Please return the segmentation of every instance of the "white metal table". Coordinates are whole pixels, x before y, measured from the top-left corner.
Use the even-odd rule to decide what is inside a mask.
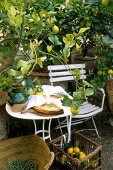
[[[68,107],[63,107],[64,113],[59,115],[49,115],[51,116],[47,115],[48,116],[44,115],[42,116],[40,115],[28,112],[22,114],[21,112],[16,112],[12,111],[10,106],[7,103],[6,105],[6,110],[9,115],[16,118],[29,120],[33,120],[35,132],[35,135],[41,133],[42,133],[42,139],[44,140],[48,139],[51,140],[51,120],[53,119],[57,119],[65,117],[67,120],[67,129],[69,136],[70,139],[70,114],[71,116],[70,108]],[[39,130],[38,127],[38,121],[36,124],[36,120],[42,120],[43,124],[42,122],[42,129]],[[49,127],[45,128],[45,121],[48,120],[48,126]]]

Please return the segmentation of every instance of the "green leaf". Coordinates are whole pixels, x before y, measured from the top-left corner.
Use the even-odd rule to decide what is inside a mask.
[[[80,28],[79,32],[80,34],[85,32],[87,30],[91,28],[89,27],[85,27],[87,28]]]
[[[70,55],[70,49],[67,47],[66,46],[63,50],[63,54],[67,59]]]
[[[22,16],[19,15],[15,17],[15,21],[13,21],[16,26],[19,27],[21,26],[23,20]]]
[[[49,36],[48,38],[50,41],[51,42],[55,45],[62,45],[62,44],[59,40],[59,39],[56,35],[54,36]]]
[[[74,35],[72,34],[66,34],[66,36],[69,41],[73,41],[74,39]]]
[[[67,97],[69,96],[64,96],[62,100],[61,101],[64,106],[70,107],[72,104],[72,100]]]
[[[59,40],[59,39],[55,34],[54,39],[54,44],[57,45],[62,45],[62,44]]]
[[[81,91],[76,91],[74,93],[73,91],[73,96],[74,100],[77,100],[75,101],[79,100],[83,100],[85,96],[83,92]]]
[[[85,91],[85,95],[88,96],[90,96],[94,94],[94,89],[90,88],[87,88]]]
[[[14,6],[11,6],[9,11],[7,12],[11,14],[9,15],[11,15],[15,16],[17,12],[17,11]]]
[[[80,106],[80,105],[79,101],[77,101],[73,100],[72,102],[72,106],[73,106],[75,110],[79,108]]]
[[[80,143],[80,141],[78,140],[74,143],[74,147],[79,147]]]
[[[68,41],[69,40],[65,37],[63,37],[63,42],[66,44]]]
[[[32,41],[30,41],[30,47],[31,51],[34,51],[35,50],[34,45]]]
[[[13,70],[15,69],[10,69],[9,71],[8,69],[8,74],[12,76],[16,77],[18,73],[18,71]]]
[[[48,38],[50,42],[52,42],[54,45],[54,36],[49,36]]]
[[[90,83],[84,80],[83,79],[83,84],[85,88],[86,86],[88,87],[92,87],[94,86]]]
[[[70,71],[72,75],[76,76],[76,78],[75,78],[77,81],[80,80],[81,73],[79,69],[75,69],[75,70]]]
[[[21,71],[23,75],[26,75],[29,70],[31,66],[31,64],[27,64],[29,65],[23,65],[25,66],[21,67]]]
[[[17,64],[17,69],[19,69],[21,67],[27,67],[25,66],[31,63],[29,61],[19,60],[19,62]]]
[[[63,37],[63,41],[65,44],[65,46],[70,48],[74,46],[75,44],[74,35],[72,34],[66,34],[66,37]]]

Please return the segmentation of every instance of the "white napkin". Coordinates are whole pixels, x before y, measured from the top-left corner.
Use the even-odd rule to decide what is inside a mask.
[[[56,86],[46,85],[42,85],[42,87],[44,95],[48,96],[53,95],[57,95],[57,93],[62,93],[66,95],[71,99],[73,99],[73,97],[68,94],[61,86]]]
[[[43,95],[31,95],[30,97],[29,95],[28,102],[28,103],[25,110],[26,110],[33,107],[34,106],[40,106],[44,104],[44,102],[45,104],[47,100],[46,99]]]
[[[46,85],[42,85],[42,87],[44,95],[51,95],[59,93],[64,93],[65,95],[66,91],[60,86],[56,86]]]
[[[72,96],[71,96],[60,86],[59,86],[43,85],[42,88],[43,90],[43,94],[45,95],[40,94],[36,95],[32,95],[29,97],[27,106],[25,110],[26,110],[33,107],[34,106],[40,106],[46,103],[48,104],[53,103],[58,107],[62,109],[63,107],[61,102],[61,98],[53,98],[49,95],[54,95],[56,94],[57,96],[57,93],[65,93],[63,94],[67,95],[72,98]]]

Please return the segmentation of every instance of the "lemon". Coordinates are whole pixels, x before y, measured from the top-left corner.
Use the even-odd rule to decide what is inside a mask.
[[[111,69],[108,70],[108,75],[112,75],[113,74],[113,70]]]
[[[103,73],[101,70],[98,70],[97,73],[97,75],[101,76]]]
[[[73,149],[74,153],[79,153],[80,151],[81,150],[77,147],[74,147]]]
[[[109,2],[109,0],[102,0],[102,5],[104,6],[108,6]]]
[[[59,30],[58,26],[54,25],[52,28],[52,32],[57,34],[59,31]]]
[[[50,19],[50,23],[53,24],[55,20],[55,18],[51,17]]]
[[[79,107],[78,109],[75,109],[72,105],[70,109],[70,110],[73,115],[77,115],[80,111]]]
[[[74,153],[73,152],[73,147],[71,147],[67,149],[67,153],[70,154]]]
[[[78,153],[80,154],[79,159],[84,159],[86,156],[87,155],[83,152]]]

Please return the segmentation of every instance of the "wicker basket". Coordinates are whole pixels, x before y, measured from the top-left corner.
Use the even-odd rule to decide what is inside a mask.
[[[38,165],[38,170],[48,170],[52,163],[54,158],[54,156],[53,152],[50,152],[49,148],[45,142],[39,137],[34,135],[30,135],[28,136],[18,137],[1,141],[0,142],[0,170],[7,170],[8,167],[10,162],[14,160],[19,160],[17,159],[24,160],[31,160],[36,164]]]
[[[64,167],[67,167],[67,169],[80,170],[92,170],[96,169],[96,170],[101,168],[101,152],[102,146],[97,144],[91,140],[87,138],[81,134],[77,132],[73,132],[71,138],[71,144],[74,144],[76,140],[77,141],[79,140],[80,145],[79,147],[85,154],[86,152],[86,157],[83,159],[77,159],[72,157],[67,153],[64,150],[64,149],[67,144],[67,143],[64,144],[63,141],[64,141],[64,137],[62,136],[59,137],[51,141],[50,146],[51,150],[55,153],[56,162],[57,160],[60,164],[64,164]],[[63,145],[61,145],[62,143],[63,143]],[[66,136],[67,138],[67,133]]]

